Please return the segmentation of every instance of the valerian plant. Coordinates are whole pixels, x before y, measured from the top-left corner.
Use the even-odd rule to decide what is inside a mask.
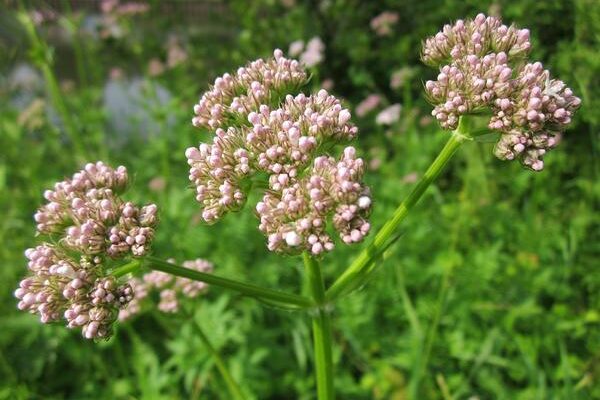
[[[215,223],[226,214],[240,210],[254,189],[262,191],[262,199],[253,205],[259,220],[258,228],[265,236],[269,251],[303,257],[310,297],[269,289],[212,274],[212,264],[204,260],[185,261],[182,266],[148,254],[157,224],[157,207],[153,204],[140,207],[120,199],[128,182],[126,168],[112,169],[101,162],[86,165],[84,169],[45,193],[48,202],[35,214],[38,232],[46,241],[26,252],[30,272],[15,293],[19,308],[39,315],[42,323],[64,320],[69,328],[81,328],[84,338],[105,339],[111,336],[116,319],[125,320],[140,311],[151,290],[160,290],[160,311],[177,312],[179,296],[196,297],[210,284],[233,290],[289,310],[310,310],[313,321],[314,354],[318,399],[334,399],[333,339],[330,315],[338,298],[363,285],[388,247],[398,238],[398,227],[462,144],[476,139],[484,133],[496,132],[495,156],[504,160],[518,160],[532,171],[542,171],[544,154],[556,146],[581,102],[561,80],[553,79],[541,63],[527,59],[531,48],[528,30],[504,25],[500,19],[479,14],[472,20],[459,20],[423,42],[422,62],[440,70],[436,80],[425,82],[425,91],[434,108],[432,114],[443,129],[450,131],[450,138],[415,187],[343,273],[327,287],[321,275],[320,256],[335,249],[337,235],[342,245],[362,242],[371,230],[369,219],[372,203],[369,189],[362,181],[366,164],[349,145],[335,157],[335,145],[349,142],[359,134],[349,112],[336,97],[323,90],[311,95],[300,92],[310,79],[302,64],[275,50],[273,58],[255,61],[217,79],[194,107],[193,125],[213,133],[212,141],[188,148],[185,153],[190,169],[189,174],[205,223]],[[244,397],[204,334],[200,331],[235,399]],[[143,266],[155,270],[140,277],[133,276]],[[475,128],[483,120],[486,129]]]

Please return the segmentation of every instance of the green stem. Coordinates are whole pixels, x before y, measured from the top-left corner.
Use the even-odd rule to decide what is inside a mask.
[[[135,272],[138,268],[139,269],[142,263],[142,260],[136,259],[128,263],[123,265],[116,268],[112,271],[112,275],[116,277],[117,278],[121,277],[129,273]]]
[[[363,250],[353,262],[333,284],[327,291],[326,296],[328,301],[333,301],[348,290],[355,286],[357,282],[361,277],[364,270],[368,269],[381,252],[381,250],[396,230],[401,222],[405,219],[409,212],[421,198],[426,190],[430,185],[436,179],[462,143],[467,138],[464,126],[464,121],[462,118],[458,128],[454,131],[439,154],[427,170],[417,185],[405,200],[399,205],[391,219],[387,221],[375,236],[374,240],[367,248]]]
[[[237,291],[245,295],[259,299],[264,299],[287,306],[301,309],[313,307],[313,302],[308,298],[294,294],[270,289],[251,284],[241,282],[211,274],[201,272],[176,265],[152,256],[148,256],[146,266],[152,269],[157,270],[177,276],[207,283],[212,285],[230,289]]]
[[[303,258],[311,295],[318,306],[317,312],[313,317],[313,329],[314,351],[317,384],[318,400],[331,400],[335,398],[334,389],[333,361],[332,352],[332,333],[330,317],[326,306],[325,289],[320,267],[318,261],[305,252]]]
[[[234,399],[239,400],[244,400],[245,396],[236,382],[229,372],[225,364],[217,350],[214,347],[205,333],[197,323],[196,325],[197,333],[207,349],[208,349],[218,369],[230,392]]]
[[[40,67],[46,83],[48,93],[53,104],[62,121],[65,132],[68,137],[71,141],[79,157],[86,158],[86,152],[84,144],[80,136],[77,131],[76,126],[71,114],[67,108],[56,77],[51,67],[51,57],[46,44],[38,35],[35,26],[21,3],[21,11],[19,18],[26,31],[32,46],[32,61]]]
[[[70,35],[73,43],[73,48],[75,56],[77,75],[81,86],[86,87],[88,84],[86,61],[84,54],[81,36],[78,34],[81,24],[73,13],[70,2],[66,0],[61,1],[62,6],[65,11],[63,20],[62,21],[62,25]]]

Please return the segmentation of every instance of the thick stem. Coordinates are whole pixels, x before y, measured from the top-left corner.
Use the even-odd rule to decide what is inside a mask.
[[[197,323],[196,327],[198,335],[210,353],[214,361],[216,366],[219,371],[229,390],[234,399],[239,400],[244,400],[245,396],[236,382],[229,372],[223,360],[218,352],[214,347],[208,338],[205,333]]]
[[[326,308],[325,289],[320,267],[318,262],[308,254],[304,253],[303,258],[311,295],[318,307],[312,321],[313,329],[314,352],[318,397],[319,400],[330,400],[335,398],[334,389],[333,360],[332,353],[332,337],[331,322],[329,314]]]
[[[270,289],[217,276],[217,275],[205,273],[176,265],[152,256],[147,256],[145,265],[149,268],[177,276],[207,283],[212,285],[226,288],[234,290],[248,296],[267,300],[281,305],[300,309],[314,307],[313,301],[306,297],[284,292]]]
[[[392,216],[377,233],[374,240],[366,249],[362,251],[349,267],[344,272],[333,284],[327,291],[326,296],[328,301],[332,301],[349,290],[353,289],[359,282],[363,274],[364,270],[368,268],[381,253],[381,249],[385,247],[386,243],[394,233],[401,222],[405,219],[409,212],[420,199],[426,190],[430,185],[436,179],[462,143],[469,137],[465,136],[463,119],[461,123],[456,131],[454,131],[441,151],[433,162],[429,167],[417,185],[409,195],[398,207]]]
[[[118,267],[113,270],[112,271],[112,275],[118,278],[130,273],[134,272],[140,268],[143,261],[139,259],[135,259],[130,262],[121,266]]]

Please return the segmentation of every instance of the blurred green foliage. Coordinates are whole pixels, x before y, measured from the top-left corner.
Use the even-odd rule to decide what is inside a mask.
[[[97,6],[68,7],[69,2],[35,3],[25,7],[30,16],[45,15],[48,20],[36,26],[40,40],[31,42],[18,18],[19,7],[11,2],[0,14],[0,203],[3,218],[0,227],[0,399],[87,399],[228,398],[226,388],[196,330],[201,326],[224,357],[232,375],[252,399],[314,399],[309,315],[285,312],[213,287],[207,296],[187,304],[178,316],[164,316],[155,310],[119,327],[115,339],[95,344],[58,325],[42,326],[34,317],[17,311],[12,293],[25,270],[24,249],[34,244],[33,212],[40,203],[43,190],[80,167],[86,159],[126,165],[134,176],[130,199],[158,202],[162,220],[153,253],[182,260],[203,257],[215,263],[216,273],[270,287],[298,291],[302,286],[301,259],[269,255],[250,207],[212,227],[199,225],[198,210],[188,183],[184,149],[208,137],[190,126],[192,104],[217,75],[299,39],[321,38],[326,45],[324,62],[313,68],[313,87],[332,79],[334,92],[353,106],[373,92],[384,96],[384,104],[403,103],[401,121],[388,129],[375,124],[373,113],[356,120],[362,132],[358,143],[364,156],[375,161],[367,175],[375,201],[373,227],[381,226],[439,150],[447,136],[425,118],[429,111],[421,92],[422,82],[436,73],[419,64],[420,41],[449,21],[482,11],[502,15],[504,20],[531,29],[536,57],[581,95],[584,104],[559,148],[548,155],[544,172],[535,174],[491,157],[491,143],[473,143],[464,147],[403,226],[403,235],[370,283],[337,303],[333,312],[337,393],[343,399],[600,399],[600,191],[598,163],[600,88],[600,3],[594,0],[502,1],[449,0],[393,1],[243,1],[153,2],[145,14],[116,18],[105,35]],[[339,247],[322,261],[330,283],[360,249]],[[107,82],[128,85],[125,117],[107,104]],[[399,13],[390,36],[377,36],[368,23],[385,10]],[[40,75],[26,85],[11,73],[20,62],[28,62]],[[409,66],[414,73],[398,90],[389,87],[392,72]],[[55,95],[59,95],[82,148],[77,150]],[[186,60],[169,66],[174,45],[184,50]],[[153,58],[165,67],[158,75],[149,64]],[[47,81],[54,76],[57,88]]]

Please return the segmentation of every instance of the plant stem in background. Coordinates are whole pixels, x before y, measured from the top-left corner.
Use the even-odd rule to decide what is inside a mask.
[[[50,51],[47,46],[38,35],[32,20],[22,6],[22,11],[19,16],[19,19],[25,28],[28,37],[31,43],[31,57],[33,62],[41,69],[47,88],[48,94],[63,124],[64,131],[74,146],[76,155],[82,160],[87,158],[84,144],[78,132],[74,121],[66,106],[56,77],[51,67],[51,60]]]
[[[412,208],[418,202],[432,182],[436,179],[457,150],[464,140],[468,139],[465,128],[465,119],[462,117],[458,127],[452,134],[441,151],[433,162],[429,167],[417,185],[409,195],[398,207],[392,216],[377,233],[374,240],[367,248],[363,250],[353,262],[333,284],[328,290],[326,294],[328,301],[333,301],[341,295],[354,288],[363,275],[364,270],[369,268],[381,252],[382,249]]]
[[[86,87],[89,82],[87,74],[88,69],[86,59],[84,54],[82,41],[79,32],[80,26],[81,24],[74,15],[69,1],[63,0],[61,3],[65,10],[65,16],[61,20],[61,24],[69,34],[71,36],[76,62],[77,75],[81,86]]]
[[[316,373],[318,397],[319,400],[330,400],[335,398],[334,389],[333,361],[332,356],[332,337],[331,322],[329,314],[326,308],[325,287],[318,261],[305,252],[303,257],[309,288],[313,299],[318,306],[315,315],[313,315],[313,334],[314,358]]]
[[[217,276],[213,274],[205,273],[176,265],[155,257],[149,256],[144,259],[148,261],[145,265],[149,268],[177,276],[207,283],[209,284],[234,290],[248,296],[266,300],[272,303],[294,308],[299,309],[309,308],[314,306],[313,302],[308,298],[294,294],[265,288],[259,286],[241,282],[230,279]]]
[[[211,343],[209,339],[199,325],[200,324],[196,324],[196,327],[198,335],[210,353],[218,369],[230,392],[234,399],[239,400],[244,400],[245,398],[241,389],[231,375],[228,370],[223,360],[218,352]]]

